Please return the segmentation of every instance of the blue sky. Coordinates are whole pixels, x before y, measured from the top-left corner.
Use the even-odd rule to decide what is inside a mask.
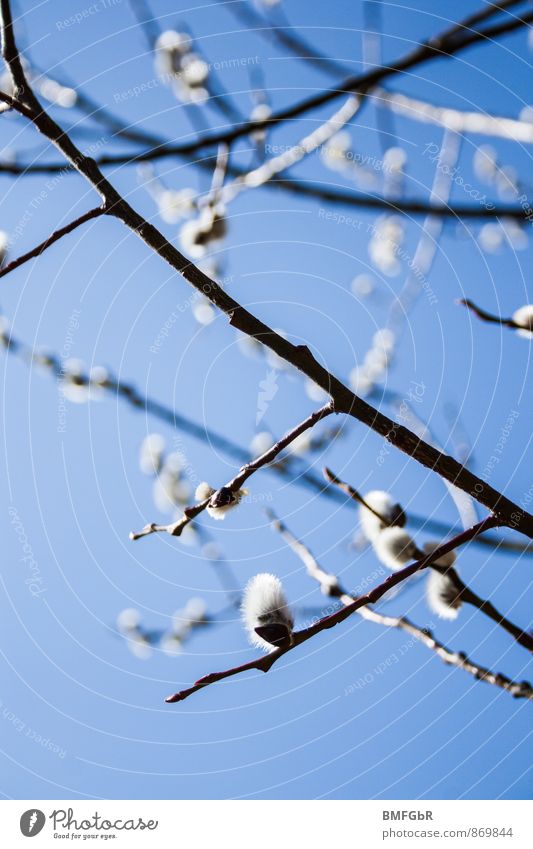
[[[199,631],[174,659],[157,650],[148,662],[135,657],[115,630],[115,618],[122,608],[137,607],[147,629],[167,628],[173,613],[194,596],[203,596],[212,614],[228,607],[219,581],[199,549],[162,535],[131,543],[127,534],[149,521],[167,521],[152,501],[152,483],[138,468],[142,437],[155,430],[186,456],[192,482],[207,479],[217,487],[233,476],[236,461],[107,395],[88,404],[68,404],[59,428],[61,395],[50,375],[2,352],[3,432],[1,506],[3,550],[1,640],[1,791],[7,798],[528,798],[531,789],[528,705],[447,665],[407,636],[353,618],[286,657],[266,676],[253,673],[210,688],[175,706],[164,705],[164,697],[204,674],[254,657],[235,614],[225,624]],[[190,309],[191,288],[118,222],[95,220],[1,281],[0,303],[18,339],[110,369],[157,400],[245,446],[266,426],[278,436],[315,409],[300,376],[278,372],[265,418],[256,426],[259,389],[271,369],[263,357],[245,358],[225,317],[201,327]],[[530,487],[528,378],[531,345],[505,328],[480,323],[454,302],[464,296],[507,316],[528,300],[532,244],[485,253],[478,242],[481,223],[449,221],[444,228],[429,281],[437,300],[420,297],[411,311],[385,386],[405,397],[414,381],[425,386],[417,412],[448,451],[455,451],[447,409],[460,410],[460,422],[473,446],[472,469],[482,475],[510,415],[514,421],[489,482],[520,503]],[[228,208],[228,235],[218,256],[229,293],[295,341],[303,342],[344,380],[366,351],[407,274],[406,260],[394,278],[371,268],[367,241],[376,213],[362,208],[328,207],[353,219],[348,223],[325,219],[322,201],[265,189],[240,195]],[[127,123],[179,142],[194,134],[186,111],[160,83],[133,97],[123,93],[154,80],[153,58],[126,1],[99,3],[79,23],[63,24],[88,4],[18,2],[15,7],[20,41],[38,67],[75,82]],[[242,585],[258,571],[272,571],[283,578],[291,603],[323,610],[328,604],[295,557],[269,528],[262,509],[267,502],[349,588],[357,586],[380,567],[370,549],[355,549],[356,513],[263,471],[250,480],[252,499],[221,524],[202,518]],[[166,28],[185,22],[241,111],[251,110],[250,87],[260,78],[279,108],[333,83],[333,76],[299,61],[243,26],[220,4],[193,3],[185,9],[164,0],[152,5]],[[420,67],[390,83],[390,88],[446,106],[518,117],[530,97],[528,34],[523,30],[501,40]],[[457,511],[440,479],[394,449],[378,464],[382,440],[355,421],[340,421],[342,436],[309,459],[318,474],[325,463],[360,489],[389,488],[409,512],[457,524]],[[12,249],[16,256],[98,201],[80,177],[68,174],[48,184],[49,176],[2,177],[1,228],[11,233],[25,220]],[[433,627],[442,642],[517,680],[533,675],[524,650],[470,607],[454,623],[437,621],[423,599],[423,583],[417,582],[381,608]],[[528,625],[528,559],[470,545],[458,559],[462,578],[522,626]],[[283,4],[290,22],[325,54],[362,69],[362,3],[312,4],[289,0]],[[402,56],[415,42],[445,28],[441,3],[410,5],[383,3],[384,62]],[[406,197],[428,199],[435,166],[424,151],[443,140],[440,128],[394,117],[393,133],[407,154]],[[502,164],[528,174],[530,146],[471,134],[462,140],[457,172],[497,203],[495,188],[479,183],[471,165],[477,145],[493,143]],[[132,165],[107,170],[111,181],[172,240],[179,226],[164,224]],[[2,117],[3,152],[16,146],[22,161],[59,161],[20,119]],[[355,149],[363,156],[381,157],[376,107],[368,103],[349,129]],[[158,174],[173,188],[209,189],[209,173],[172,157],[157,164]],[[272,131],[272,144],[292,144],[330,113],[326,107]],[[317,183],[354,187],[314,155],[292,172]],[[118,152],[132,150],[89,121],[95,132],[78,144]],[[361,273],[373,273],[376,293],[370,298],[355,297],[350,284]],[[405,256],[413,256],[423,219],[406,215]],[[30,547],[41,593],[31,594],[21,541]],[[480,4],[450,1],[445,10],[456,21]],[[248,141],[241,141],[232,155],[243,168],[252,161]],[[55,108],[54,116],[68,127],[80,121],[80,112]],[[157,353],[150,350],[169,316],[179,315]],[[205,112],[212,129],[227,121],[209,104]],[[475,204],[455,180],[451,201]],[[435,538],[421,530],[417,542]]]

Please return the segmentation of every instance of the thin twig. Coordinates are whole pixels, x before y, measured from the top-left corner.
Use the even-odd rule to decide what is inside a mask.
[[[29,251],[13,260],[0,269],[0,276],[1,278],[35,257],[39,256],[53,244],[64,236],[70,233],[78,227],[88,221],[105,214],[106,210],[103,206],[99,206],[90,210],[63,227],[56,230],[46,239],[38,245]]]
[[[484,680],[509,692],[514,696],[533,699],[533,686],[526,681],[516,682],[499,673],[494,673],[471,660],[462,652],[452,651],[436,640],[431,631],[416,625],[406,618],[381,614],[367,606],[358,609],[357,613],[363,618],[381,626],[397,628],[408,633],[438,655],[444,662],[461,668],[479,680]],[[338,598],[344,606],[351,604],[354,598],[340,583],[337,576],[324,570],[306,545],[296,538],[286,526],[272,511],[268,510],[267,514],[271,520],[272,527],[278,531],[305,566],[309,575],[318,582],[324,595]]]
[[[336,486],[339,490],[347,495],[351,500],[356,502],[364,507],[381,521],[386,527],[392,523],[387,518],[381,514],[365,500],[363,496],[351,485],[338,478],[328,467],[323,467],[323,473],[324,477],[327,482]]]
[[[500,522],[496,516],[490,515],[482,521],[443,544],[422,559],[415,562],[392,574],[382,583],[365,595],[355,599],[330,615],[324,617],[312,625],[294,633],[290,644],[275,649],[268,654],[242,665],[219,672],[211,673],[198,680],[194,685],[170,696],[164,700],[169,703],[182,701],[195,692],[211,684],[253,669],[268,672],[280,658],[317,634],[334,627],[342,622],[362,607],[376,602],[391,589],[446,554],[489,528],[498,526]]]
[[[466,307],[472,312],[481,320],[489,323],[493,323],[519,330],[521,329],[530,331],[532,327],[523,325],[515,321],[511,318],[506,318],[489,313],[475,304],[469,299],[464,298],[457,301],[457,303]]]
[[[440,573],[448,576],[457,588],[457,597],[465,603],[473,606],[514,637],[517,642],[529,651],[533,651],[533,635],[525,630],[516,625],[498,611],[491,602],[480,597],[463,582],[456,570],[452,567],[447,568],[434,566],[433,568]]]
[[[160,525],[153,523],[148,524],[140,532],[131,532],[129,536],[132,541],[159,532],[165,532],[173,536],[179,536],[188,524],[209,506],[211,500],[215,498],[223,490],[235,494],[240,490],[247,479],[259,469],[271,464],[273,460],[299,436],[324,418],[332,414],[334,410],[330,402],[313,413],[289,431],[282,437],[269,449],[261,455],[242,466],[238,473],[226,484],[211,496],[196,504],[186,508],[183,512],[183,516],[173,523],[166,525]]]

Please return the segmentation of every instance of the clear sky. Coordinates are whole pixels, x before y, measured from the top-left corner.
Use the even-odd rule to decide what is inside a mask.
[[[7,798],[527,798],[531,791],[530,705],[446,665],[406,635],[353,618],[282,659],[267,677],[253,672],[199,692],[182,704],[164,705],[164,696],[211,672],[255,656],[211,566],[199,550],[163,534],[130,543],[128,533],[150,521],[169,521],[152,500],[152,481],[138,470],[139,445],[155,429],[186,457],[189,481],[222,485],[235,472],[235,459],[105,395],[87,404],[65,403],[51,375],[4,352],[2,356],[2,558],[0,792]],[[17,339],[96,365],[104,365],[157,400],[247,447],[256,433],[267,428],[279,435],[315,409],[300,375],[274,371],[263,357],[245,358],[225,317],[202,326],[195,319],[190,287],[118,222],[95,220],[0,282],[0,303]],[[415,410],[450,453],[456,453],[463,434],[450,426],[450,410],[460,412],[460,426],[473,446],[472,469],[520,503],[531,486],[529,375],[531,345],[508,329],[481,323],[454,302],[464,296],[506,316],[528,301],[532,251],[528,233],[490,253],[479,245],[482,222],[448,220],[428,282],[435,297],[419,296],[407,319],[385,387],[407,397],[415,382],[425,388]],[[376,212],[264,189],[240,195],[228,207],[228,235],[218,255],[228,292],[294,341],[304,342],[344,381],[363,356],[406,277],[424,219],[409,215],[399,273],[390,277],[371,267],[367,243]],[[14,3],[18,38],[36,67],[71,81],[127,123],[175,141],[193,138],[191,116],[155,76],[153,56],[126,0],[20,2]],[[264,518],[263,505],[271,506],[349,588],[382,580],[372,549],[353,547],[357,513],[263,471],[250,480],[251,498],[222,523],[202,518],[242,585],[258,571],[272,571],[283,578],[290,601],[298,608],[327,609],[327,601]],[[151,5],[166,28],[186,24],[222,85],[245,115],[251,110],[250,88],[263,85],[278,108],[335,83],[334,75],[300,61],[241,23],[219,2],[182,4],[159,0]],[[496,43],[473,47],[455,58],[435,60],[391,81],[390,88],[442,105],[518,117],[531,95],[530,56],[525,29]],[[381,439],[356,422],[339,420],[343,433],[308,460],[318,474],[325,463],[360,489],[388,488],[410,513],[458,524],[457,510],[439,478],[394,449],[383,455]],[[16,179],[1,174],[1,228],[10,233],[15,256],[99,201],[80,176],[39,174]],[[518,680],[533,676],[526,651],[471,607],[452,622],[439,621],[427,607],[420,580],[379,608],[431,626],[446,645]],[[427,200],[435,170],[427,146],[442,144],[442,129],[395,116],[379,136],[377,107],[368,102],[350,128],[352,148],[368,163],[381,160],[383,143],[401,145],[407,154],[405,197]],[[288,20],[323,53],[361,71],[363,4],[338,0],[325,4],[283,0]],[[470,545],[458,559],[462,578],[522,626],[529,625],[529,559]],[[167,629],[174,611],[198,595],[227,621],[194,634],[177,658],[156,649],[149,661],[133,656],[114,624],[121,609],[136,607],[146,629]],[[448,3],[382,3],[383,59],[389,62],[449,24],[480,5],[456,0]],[[456,173],[495,203],[514,202],[474,176],[473,157],[478,144],[493,143],[501,164],[528,176],[531,145],[467,134],[462,140]],[[76,141],[94,154],[138,150],[87,119],[80,131],[81,111],[51,107],[58,121],[77,128]],[[19,118],[1,117],[3,157],[15,148],[23,162],[60,160]],[[133,165],[107,169],[111,181],[172,240],[180,225],[164,223]],[[169,157],[157,164],[157,172],[171,188],[209,189],[209,172]],[[332,104],[271,132],[271,144],[293,144],[332,112]],[[292,172],[309,180],[358,190],[349,176],[329,170],[315,154]],[[260,424],[256,423],[261,384],[272,379],[276,389]],[[375,289],[369,297],[354,294],[350,282],[361,273],[372,273]],[[478,205],[456,176],[451,203]],[[254,156],[246,139],[235,148],[234,163],[246,168]],[[210,127],[228,125],[211,103],[203,108]],[[348,222],[325,217],[326,208],[351,218]],[[507,426],[498,463],[489,464]],[[160,345],[153,344],[170,318],[171,327]],[[419,543],[436,537],[419,530]]]

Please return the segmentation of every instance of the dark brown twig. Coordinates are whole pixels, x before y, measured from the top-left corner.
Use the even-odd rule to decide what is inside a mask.
[[[323,472],[324,477],[327,482],[336,486],[340,491],[344,493],[352,500],[364,507],[381,521],[386,526],[391,524],[390,521],[369,504],[368,504],[364,498],[354,487],[338,478],[328,467],[324,467]]]
[[[479,680],[484,680],[509,692],[515,697],[533,699],[533,688],[528,681],[516,682],[499,673],[494,673],[471,660],[462,652],[454,652],[435,639],[432,632],[413,623],[405,617],[399,617],[381,614],[367,606],[358,609],[356,613],[366,620],[382,626],[396,628],[409,634],[435,653],[447,664],[454,665],[469,673]],[[345,607],[353,602],[354,598],[340,583],[336,575],[325,572],[307,546],[294,536],[282,521],[271,511],[267,511],[273,527],[278,532],[304,564],[310,577],[318,582],[324,595],[338,598]]]
[[[491,602],[480,597],[463,582],[457,572],[453,567],[446,568],[433,566],[433,568],[440,573],[448,576],[452,580],[458,591],[457,595],[459,599],[465,603],[473,606],[514,637],[517,642],[529,651],[533,651],[533,635],[525,630],[516,625],[498,611]]]
[[[68,224],[56,230],[46,239],[38,245],[29,251],[13,260],[0,269],[0,276],[1,278],[35,257],[39,256],[53,244],[86,222],[105,214],[106,210],[103,206],[98,206],[90,210]]]
[[[489,323],[493,323],[519,330],[521,329],[530,331],[531,327],[520,324],[515,321],[511,318],[506,318],[489,313],[475,304],[469,299],[461,299],[457,301],[457,303],[466,307],[472,312],[481,320]]]

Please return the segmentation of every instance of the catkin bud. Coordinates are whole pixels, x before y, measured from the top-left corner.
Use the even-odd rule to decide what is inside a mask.
[[[208,514],[213,518],[217,520],[224,519],[226,514],[232,509],[239,504],[243,496],[247,495],[247,490],[241,489],[234,493],[227,487],[223,487],[212,494],[206,509]]]
[[[374,551],[381,562],[391,570],[396,571],[400,569],[408,562],[415,559],[417,550],[414,542],[408,533],[403,529],[399,527],[387,527],[380,532],[373,541]]]
[[[268,651],[291,640],[294,623],[293,616],[287,603],[281,582],[276,576],[268,573],[260,573],[251,579],[245,587],[241,611],[244,624],[251,643],[258,648]]]
[[[405,522],[405,515],[400,505],[394,502],[390,494],[384,491],[377,490],[373,490],[364,495],[365,502],[377,512],[383,519],[381,519],[365,506],[361,505],[359,509],[359,513],[361,528],[365,536],[369,541],[373,542],[382,530],[390,525],[404,526]]]

